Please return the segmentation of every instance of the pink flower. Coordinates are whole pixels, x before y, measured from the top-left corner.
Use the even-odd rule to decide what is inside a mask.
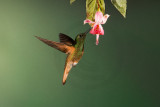
[[[95,15],[95,22],[92,21],[88,19],[84,20],[84,24],[88,23],[91,24],[92,28],[90,32],[92,34],[96,35],[96,45],[98,45],[99,41],[99,35],[104,35],[104,31],[102,25],[100,24],[105,24],[107,20],[110,15],[107,14],[103,16],[103,13],[99,11],[97,11]]]

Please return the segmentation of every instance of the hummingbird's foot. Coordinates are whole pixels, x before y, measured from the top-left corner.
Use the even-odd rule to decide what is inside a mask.
[[[74,68],[76,66],[78,62],[74,62],[73,65]]]

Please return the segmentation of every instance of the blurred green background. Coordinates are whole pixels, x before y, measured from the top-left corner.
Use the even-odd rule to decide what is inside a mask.
[[[159,28],[160,22],[160,12],[158,12],[160,8],[158,0],[150,1],[145,0],[139,1],[128,0],[127,18],[125,20],[113,6],[109,0],[105,0],[106,4],[106,13],[111,15],[106,24],[104,25],[105,35],[100,37],[100,42],[98,46],[95,45],[95,36],[90,34],[87,37],[85,44],[85,50],[84,55],[78,65],[72,69],[67,80],[67,82],[63,87],[62,80],[66,55],[48,46],[36,39],[33,35],[36,35],[54,41],[59,41],[58,34],[61,32],[75,38],[76,34],[86,31],[89,27],[88,25],[83,25],[83,21],[85,18],[85,0],[77,0],[71,6],[68,0],[0,0],[0,107],[160,107],[160,81],[159,77],[160,73],[160,32]]]

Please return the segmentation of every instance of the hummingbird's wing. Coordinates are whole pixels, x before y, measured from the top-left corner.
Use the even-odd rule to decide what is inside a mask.
[[[64,34],[60,33],[59,36],[60,42],[65,44],[71,46],[75,45],[75,41],[70,37]]]
[[[65,67],[63,77],[63,82],[62,80],[63,86],[66,82],[66,80],[68,76],[69,72],[71,69],[73,65],[73,63],[74,62],[70,61],[70,55],[72,54],[69,54],[66,59]]]
[[[52,41],[46,39],[40,38],[42,37],[34,36],[37,38],[41,41],[50,46],[57,49],[58,50],[59,50],[65,53],[69,53],[70,47],[64,44],[65,43],[60,43]]]

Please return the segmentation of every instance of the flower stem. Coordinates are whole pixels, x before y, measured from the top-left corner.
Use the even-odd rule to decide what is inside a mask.
[[[98,8],[99,10],[99,1],[97,0]]]

